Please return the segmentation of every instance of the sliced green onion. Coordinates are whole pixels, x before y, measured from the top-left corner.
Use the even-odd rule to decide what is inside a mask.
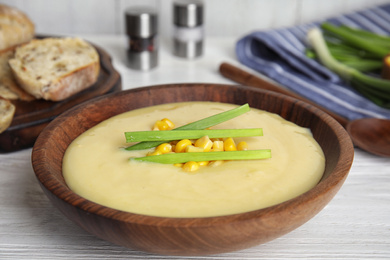
[[[249,160],[264,159],[271,158],[271,149],[265,149],[263,150],[257,150],[235,151],[207,152],[180,153],[172,153],[157,155],[143,157],[131,158],[130,160],[140,161],[145,162],[151,162],[165,164],[169,164],[184,163],[190,161],[203,161],[226,160]]]
[[[219,124],[241,115],[249,111],[251,109],[247,103],[243,105],[238,107],[218,114],[205,118],[171,130],[171,131],[180,130],[194,130],[205,129],[212,126]],[[124,149],[129,151],[134,150],[140,150],[152,148],[157,146],[164,142],[160,141],[153,141],[149,142],[141,142]]]
[[[210,138],[242,137],[257,136],[262,136],[263,132],[261,128],[252,128],[250,129],[226,129],[204,130],[187,130],[165,131],[145,131],[125,132],[126,141],[129,142],[154,141],[168,141],[186,139],[198,139],[204,136],[208,136]]]

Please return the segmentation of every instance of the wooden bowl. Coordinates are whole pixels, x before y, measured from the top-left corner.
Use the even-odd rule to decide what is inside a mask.
[[[271,240],[290,232],[306,222],[319,212],[334,196],[340,188],[347,176],[353,160],[353,145],[346,131],[330,116],[308,104],[283,95],[250,87],[212,84],[173,84],[139,88],[115,93],[89,101],[66,112],[51,122],[42,132],[36,142],[32,152],[32,165],[43,190],[51,201],[63,214],[89,232],[113,243],[138,250],[167,255],[201,255],[221,253],[248,248]],[[64,180],[62,173],[62,158],[69,144],[82,133],[102,121],[120,113],[134,109],[159,104],[185,101],[213,101],[238,104],[248,103],[252,107],[279,114],[284,118],[301,126],[310,128],[315,138],[322,148],[326,157],[326,165],[323,177],[317,186],[300,196],[274,206],[246,213],[218,217],[196,218],[178,218],[156,217],[129,213],[105,207],[80,197],[69,189]]]

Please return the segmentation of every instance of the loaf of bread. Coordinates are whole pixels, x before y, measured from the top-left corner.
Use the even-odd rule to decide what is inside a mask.
[[[16,48],[14,58],[9,60],[9,64],[18,83],[24,90],[38,99],[42,98],[46,100],[59,101],[63,100],[93,85],[97,80],[100,68],[99,56],[95,48],[85,41],[79,38],[46,38],[44,39],[33,39],[28,43]]]
[[[0,97],[0,133],[4,132],[10,125],[12,121],[15,111],[15,106],[8,100]]]
[[[33,23],[24,13],[17,9],[0,3],[0,50],[3,50],[13,46],[28,42],[34,37],[35,32],[35,28]]]
[[[31,95],[29,94],[20,87],[17,83],[14,77],[11,69],[8,62],[14,55],[15,48],[9,48],[0,52],[0,97],[7,99],[13,100],[17,100],[30,101],[36,99]]]

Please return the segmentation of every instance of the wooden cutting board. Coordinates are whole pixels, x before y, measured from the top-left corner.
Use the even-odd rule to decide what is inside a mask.
[[[34,100],[29,102],[17,100],[13,102],[16,107],[15,115],[11,125],[7,130],[0,135],[0,153],[6,153],[28,148],[33,146],[35,141],[42,129],[50,123],[53,119],[66,110],[92,98],[98,97],[111,92],[121,91],[121,80],[120,75],[114,68],[111,62],[111,57],[101,48],[95,45],[93,45],[99,53],[101,67],[97,82],[89,88],[65,100],[58,102],[54,102],[43,100]]]

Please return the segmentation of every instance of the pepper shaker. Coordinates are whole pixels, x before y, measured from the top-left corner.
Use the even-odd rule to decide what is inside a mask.
[[[143,6],[138,7],[132,7],[125,10],[126,30],[128,37],[128,49],[127,51],[128,65],[131,69],[140,70],[150,70],[158,65],[158,43],[157,39],[158,35],[158,18],[157,13],[154,8]]]
[[[203,51],[203,40],[204,36],[203,19],[203,13],[204,9],[203,2],[199,0],[176,0],[173,4],[173,51],[174,55],[181,57],[188,58],[194,58],[202,55]]]

